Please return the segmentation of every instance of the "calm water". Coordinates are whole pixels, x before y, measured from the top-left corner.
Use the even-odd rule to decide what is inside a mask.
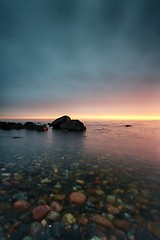
[[[117,191],[125,194],[119,196],[125,204],[130,204],[136,208],[138,203],[138,209],[136,213],[129,221],[134,220],[134,227],[142,221],[145,226],[151,222],[160,224],[160,205],[159,201],[160,197],[159,189],[160,185],[160,121],[132,121],[128,122],[122,121],[107,121],[105,122],[84,122],[87,128],[86,132],[80,133],[68,132],[50,129],[46,132],[40,132],[25,130],[14,130],[8,131],[0,130],[0,162],[3,167],[0,171],[1,177],[1,187],[4,180],[3,173],[19,174],[28,181],[31,179],[38,184],[43,179],[47,177],[51,177],[51,162],[57,165],[61,176],[68,172],[74,176],[74,170],[77,176],[79,174],[86,184],[95,187],[94,183],[87,182],[86,173],[92,170],[98,179],[109,184],[108,187],[109,190],[105,190],[104,186],[98,186],[98,188],[113,194]],[[5,201],[11,201],[10,189],[4,199],[3,193],[0,197],[1,202]],[[155,230],[151,230],[156,240],[159,236],[154,233]],[[128,197],[128,193],[132,193],[134,200]],[[132,124],[132,127],[125,127],[124,124]],[[19,193],[18,186],[16,191],[14,188],[14,193]],[[87,191],[85,185],[82,190]],[[68,192],[71,192],[69,185]]]
[[[70,159],[77,160],[83,160],[88,161],[91,163],[97,160],[113,157],[112,161],[122,161],[135,166],[136,168],[136,163],[142,164],[145,167],[152,165],[152,167],[160,167],[160,121],[139,121],[129,122],[133,126],[131,127],[124,127],[128,122],[109,121],[105,122],[84,122],[87,127],[87,131],[82,133],[73,133],[49,129],[47,132],[40,132],[24,130],[16,130],[8,131],[0,130],[0,157],[2,162],[13,161],[20,158],[24,160],[21,163],[26,160],[28,161],[41,156],[46,155],[53,160],[57,161],[65,156],[68,157],[68,162]],[[21,138],[14,138],[19,137]]]

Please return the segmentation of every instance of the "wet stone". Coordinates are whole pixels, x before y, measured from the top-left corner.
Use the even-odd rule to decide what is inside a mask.
[[[54,222],[55,221],[59,220],[60,218],[60,214],[59,213],[55,211],[51,211],[51,213],[50,211],[46,217],[46,219]]]
[[[26,200],[17,200],[14,204],[14,209],[22,212],[27,211],[30,207],[29,201],[28,203]]]
[[[110,230],[114,230],[114,227],[112,223],[104,217],[101,215],[97,214],[95,215],[90,218],[90,221],[103,226],[109,228]]]
[[[41,220],[52,210],[48,207],[50,206],[44,205],[39,205],[41,206],[37,206],[37,207],[33,209],[32,214],[34,219],[37,220]]]
[[[74,214],[68,213],[64,215],[62,219],[63,221],[64,222],[68,224],[72,224],[76,222],[76,220],[74,216],[72,215]]]
[[[84,194],[80,192],[72,192],[69,197],[71,202],[77,204],[82,204],[86,201],[86,197],[85,194]]]
[[[30,227],[30,232],[33,237],[36,233],[41,231],[42,227],[41,223],[36,221],[32,223]]]

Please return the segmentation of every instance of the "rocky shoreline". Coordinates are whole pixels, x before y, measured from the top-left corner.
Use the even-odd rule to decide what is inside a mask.
[[[54,129],[58,129],[70,131],[85,131],[86,129],[86,128],[82,122],[78,120],[70,120],[72,119],[68,116],[63,116],[59,118],[58,118],[51,123],[48,123],[48,126],[53,128]],[[27,122],[23,124],[19,122],[20,123],[12,122],[4,122],[0,121],[0,129],[5,130],[10,130],[14,129],[18,130],[23,129],[33,130],[40,131],[47,131],[48,129],[47,124],[36,124],[33,122]]]

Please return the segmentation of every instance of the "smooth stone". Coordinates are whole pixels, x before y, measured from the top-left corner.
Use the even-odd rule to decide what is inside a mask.
[[[153,233],[156,237],[160,238],[160,222],[149,222],[147,225],[148,230]]]
[[[2,173],[1,176],[4,177],[9,177],[13,174],[9,173]]]
[[[72,215],[74,214],[68,213],[64,215],[62,219],[62,221],[70,225],[71,224],[75,223],[76,221],[75,217]]]
[[[47,184],[52,182],[50,179],[46,178],[41,180],[41,184]]]
[[[44,218],[41,222],[41,224],[43,227],[47,226],[47,222]]]
[[[84,226],[88,224],[89,221],[87,217],[81,217],[78,221],[80,225],[84,225]]]
[[[110,230],[114,230],[115,229],[112,223],[104,217],[101,215],[97,214],[93,216],[90,218],[90,221],[105,227],[109,228]]]
[[[26,200],[17,200],[14,204],[14,209],[16,210],[21,211],[24,212],[22,211],[27,211],[30,207],[29,201],[28,203]]]
[[[32,212],[33,218],[36,220],[43,220],[41,219],[45,218],[45,216],[52,210],[48,207],[50,206],[45,205],[41,205],[36,207],[35,207]]]
[[[84,185],[85,181],[84,183],[84,180],[78,179],[77,178],[76,183],[83,185]]]
[[[121,219],[118,219],[114,220],[114,226],[117,228],[121,229],[125,231],[128,231],[130,228],[130,223],[129,223],[126,221]]]
[[[70,202],[77,204],[82,204],[86,201],[86,197],[85,194],[84,194],[81,192],[72,192],[69,197],[70,198]]]
[[[55,211],[50,211],[52,212],[49,212],[46,218],[46,219],[54,222],[55,221],[59,220],[60,218],[60,214],[59,213]]]
[[[61,189],[62,187],[63,186],[59,183],[61,182],[57,182],[54,186],[55,189]]]
[[[114,215],[119,214],[119,212],[120,212],[118,208],[110,206],[110,207],[107,208],[108,212]]]
[[[15,180],[19,181],[23,179],[23,176],[18,173],[14,173],[14,176],[13,176]]]
[[[57,202],[56,201],[52,201],[50,205],[51,209],[55,210],[53,211],[61,212],[63,209],[62,205],[61,205]]]
[[[96,189],[95,191],[96,195],[101,196],[105,196],[105,192],[104,191],[100,189]]]
[[[32,223],[30,227],[30,232],[33,237],[34,235],[42,230],[42,226],[40,222],[39,222],[36,221]]]
[[[62,200],[64,200],[66,196],[63,194],[54,194],[53,196],[54,200],[64,201]]]
[[[121,240],[126,240],[127,239],[126,236],[125,232],[121,230],[116,229],[115,232],[116,237]]]
[[[116,200],[116,195],[107,195],[106,197],[106,201],[110,203],[114,204]]]

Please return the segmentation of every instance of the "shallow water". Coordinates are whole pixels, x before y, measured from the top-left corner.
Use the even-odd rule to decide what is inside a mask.
[[[129,123],[125,121],[108,121],[104,122],[85,122],[87,129],[85,132],[79,133],[69,132],[49,129],[47,132],[39,132],[27,130],[12,130],[8,131],[0,130],[0,162],[1,166],[0,173],[1,184],[0,203],[8,203],[10,206],[9,210],[2,205],[0,210],[1,216],[1,224],[3,228],[3,232],[2,236],[12,237],[12,234],[7,233],[8,229],[5,225],[11,225],[19,218],[20,212],[12,218],[9,213],[13,213],[12,206],[17,199],[26,198],[28,202],[33,202],[32,208],[36,206],[38,200],[44,193],[51,194],[56,184],[60,182],[61,187],[57,192],[67,196],[74,190],[79,190],[85,193],[88,200],[92,196],[97,197],[96,207],[101,214],[105,215],[109,214],[107,207],[110,205],[117,208],[120,204],[124,209],[120,211],[120,215],[113,215],[113,220],[122,219],[131,223],[131,230],[125,231],[126,239],[132,231],[135,239],[141,239],[138,234],[139,227],[144,227],[144,231],[147,235],[148,239],[159,239],[159,231],[154,229],[160,226],[160,194],[159,190],[160,184],[160,121],[130,121]],[[112,203],[106,201],[108,195],[115,195],[117,200]],[[53,184],[44,185],[40,183],[44,178],[49,178]],[[58,177],[53,176],[53,163],[58,170]],[[65,207],[64,213],[70,211],[70,203],[64,203]],[[104,192],[103,196],[96,195],[93,189],[100,190]],[[31,194],[31,189],[40,189],[35,195]],[[134,211],[129,210],[127,204],[133,207]],[[129,219],[123,216],[125,213],[130,215]],[[125,124],[131,124],[133,127],[125,127]],[[77,184],[77,180],[83,181],[83,184]],[[32,223],[33,219],[29,219],[28,226]],[[15,178],[15,173],[20,175],[20,177]],[[20,193],[23,193],[18,197],[15,195]],[[7,179],[6,173],[10,174]],[[150,227],[151,222],[155,225]],[[89,214],[84,211],[83,214]],[[25,232],[24,236],[28,235]]]

